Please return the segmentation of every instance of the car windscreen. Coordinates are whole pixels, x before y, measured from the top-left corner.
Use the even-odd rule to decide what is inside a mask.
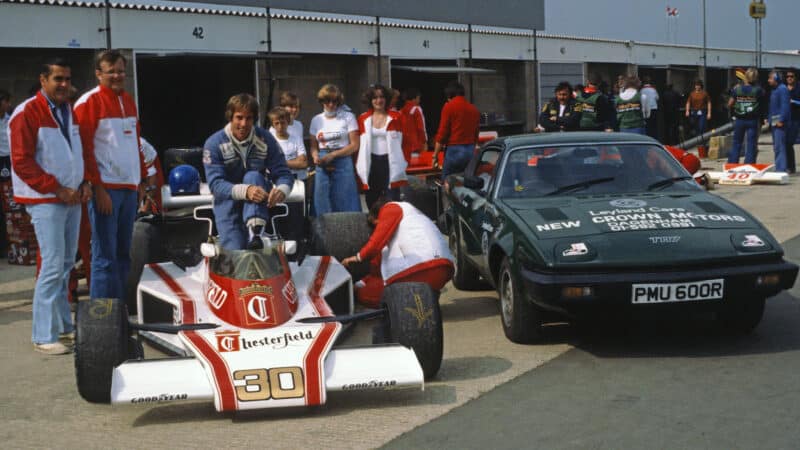
[[[209,260],[209,270],[214,274],[233,279],[242,280],[259,280],[268,279],[284,273],[285,267],[284,262],[283,241],[273,241],[270,245],[266,245],[260,250],[230,250],[219,247],[219,253]]]
[[[664,148],[654,144],[603,144],[548,147],[534,147],[513,149],[508,155],[503,168],[499,175],[498,198],[519,198],[567,195],[606,194],[664,190],[676,190],[687,191],[700,189],[691,176],[675,158]]]

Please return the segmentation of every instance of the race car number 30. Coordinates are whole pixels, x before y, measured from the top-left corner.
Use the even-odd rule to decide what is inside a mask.
[[[715,279],[694,282],[680,283],[640,284],[634,284],[632,287],[632,304],[645,304],[675,302],[723,299],[724,289],[724,279]]]

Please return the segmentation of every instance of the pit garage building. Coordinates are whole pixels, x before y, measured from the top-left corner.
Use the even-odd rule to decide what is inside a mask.
[[[16,103],[38,87],[39,65],[48,57],[63,56],[73,62],[73,83],[81,92],[94,87],[93,56],[110,41],[113,47],[124,50],[129,57],[128,88],[138,102],[143,133],[160,151],[169,147],[202,145],[206,137],[224,124],[223,108],[229,95],[250,91],[259,97],[264,111],[276,103],[279,91],[289,90],[299,94],[302,105],[300,120],[307,126],[312,116],[320,111],[315,94],[322,84],[332,82],[343,88],[347,102],[357,114],[364,109],[360,101],[361,93],[371,84],[378,82],[401,90],[411,86],[421,88],[429,133],[435,132],[444,98],[442,89],[449,80],[458,79],[467,87],[469,96],[482,113],[482,128],[506,134],[530,131],[535,125],[538,106],[549,99],[557,82],[583,83],[589,73],[597,73],[610,82],[620,74],[650,75],[660,88],[671,83],[678,92],[688,92],[695,77],[704,78],[718,108],[722,108],[721,94],[734,83],[733,67],[753,65],[753,50],[708,48],[705,75],[702,47],[591,38],[550,33],[461,25],[430,24],[391,19],[280,11],[246,7],[205,5],[146,0],[136,3],[109,3],[76,1],[0,0],[0,89],[10,90]],[[764,52],[761,67],[800,67],[800,55],[784,52]],[[111,32],[105,29],[107,13]]]

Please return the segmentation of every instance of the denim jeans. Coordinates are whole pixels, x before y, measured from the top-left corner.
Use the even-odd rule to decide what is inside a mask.
[[[360,200],[356,185],[354,168],[352,158],[348,156],[334,159],[327,167],[318,166],[315,171],[314,192],[314,208],[317,216],[332,212],[362,212]],[[329,152],[325,150],[320,150],[319,154],[320,158]],[[328,168],[333,168],[329,172]]]
[[[448,145],[445,151],[445,155],[442,170],[442,178],[443,180],[451,174],[463,172],[474,155],[475,145],[473,144],[461,144],[457,145]]]
[[[787,170],[791,173],[796,172],[796,162],[794,148],[797,138],[800,133],[800,120],[792,120],[787,124],[788,126],[786,133],[786,154]]]
[[[224,249],[237,250],[245,249],[249,236],[249,232],[246,226],[248,220],[254,217],[269,221],[269,213],[266,203],[256,204],[249,201],[227,199],[223,200],[215,200],[214,207],[214,215],[220,244]],[[242,184],[256,185],[268,192],[272,189],[272,183],[267,180],[262,173],[255,171],[249,171],[243,176]]]
[[[106,189],[111,198],[112,208],[111,214],[105,215],[97,211],[96,200],[92,200],[88,206],[92,230],[92,252],[90,298],[123,298],[126,281],[130,265],[130,251],[133,227],[137,210],[137,191],[128,189]]]
[[[745,154],[744,163],[756,163],[757,153],[757,142],[759,131],[759,121],[755,119],[736,119],[734,122],[734,127],[732,147],[728,157],[728,163],[738,163],[745,133],[747,137],[747,146]]]
[[[691,110],[689,119],[692,125],[695,130],[696,136],[702,136],[705,132],[706,128],[707,116],[707,112],[704,110]]]
[[[67,285],[70,271],[74,264],[77,251],[81,212],[81,205],[68,206],[62,203],[44,203],[33,205],[26,205],[26,210],[30,214],[38,243],[41,260],[41,267],[35,286],[33,302],[32,342],[38,344],[58,342],[59,334],[74,331],[68,300]]]
[[[775,170],[778,172],[787,172],[786,143],[786,131],[785,126],[789,124],[784,123],[784,127],[772,127],[772,133],[774,153]]]

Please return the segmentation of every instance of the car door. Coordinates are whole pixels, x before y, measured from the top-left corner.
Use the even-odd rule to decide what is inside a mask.
[[[464,244],[464,253],[470,261],[481,273],[485,277],[491,276],[488,265],[488,256],[489,242],[496,225],[496,210],[489,200],[494,187],[494,179],[497,172],[497,163],[502,150],[502,146],[487,146],[481,150],[477,163],[468,174],[474,177],[478,177],[484,180],[483,187],[475,190],[465,188],[461,201],[462,209],[462,237]]]

